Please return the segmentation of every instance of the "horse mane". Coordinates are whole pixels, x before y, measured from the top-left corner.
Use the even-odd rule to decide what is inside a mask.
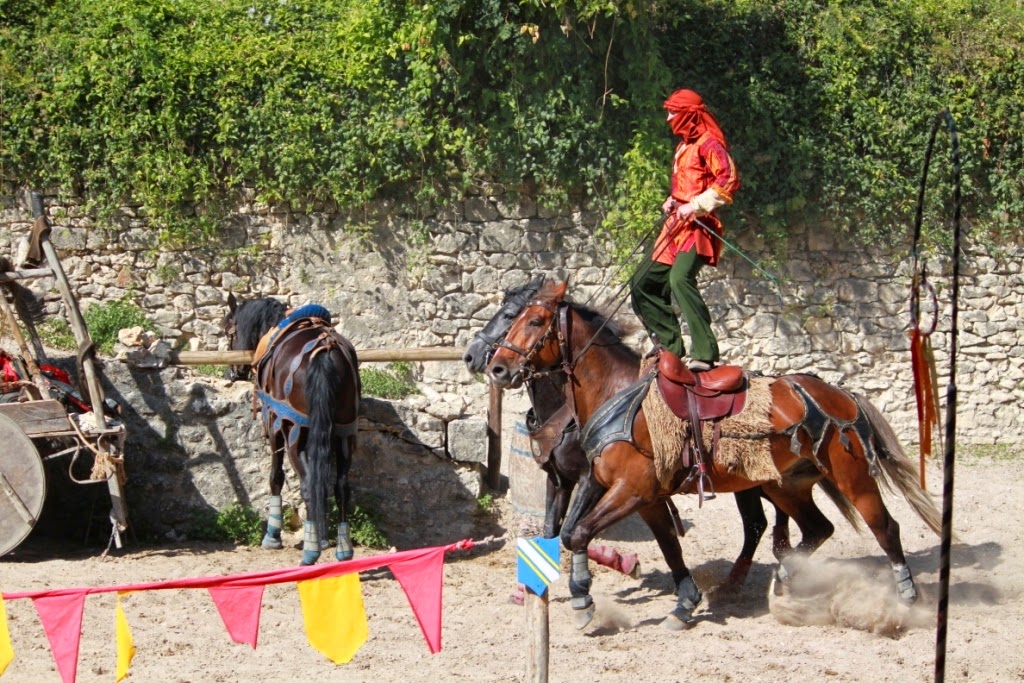
[[[544,285],[545,280],[543,276],[537,276],[532,280],[524,284],[512,287],[505,292],[501,305],[503,306],[514,301],[524,306]]]
[[[598,308],[573,301],[567,298],[563,300],[589,325],[599,332],[593,343],[604,346],[620,347],[632,357],[639,358],[639,353],[624,341],[624,337],[633,334],[637,329],[637,325],[614,317],[615,313],[618,309],[611,310],[607,306]],[[556,283],[547,281],[537,294],[537,298],[553,297]]]
[[[624,337],[634,333],[638,327],[634,324],[614,317],[614,312],[609,312],[606,307],[597,308],[571,301],[566,301],[579,315],[585,321],[600,332],[594,343],[601,345],[618,345],[625,349],[638,358],[639,353],[625,342]]]
[[[259,298],[241,303],[237,308],[235,321],[236,333],[236,347],[248,349],[255,349],[261,337],[284,318],[287,307],[284,303],[272,298]]]

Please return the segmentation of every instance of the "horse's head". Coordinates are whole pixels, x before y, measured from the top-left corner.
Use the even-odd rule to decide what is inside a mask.
[[[287,308],[285,304],[273,298],[265,297],[238,303],[233,294],[229,294],[227,302],[229,309],[222,322],[222,332],[228,337],[230,350],[255,350],[261,337],[284,318]],[[248,379],[251,371],[251,365],[236,365],[228,368],[227,379],[238,380]]]
[[[559,283],[546,283],[534,297],[526,303],[519,315],[514,319],[503,341],[499,342],[486,371],[492,383],[502,388],[518,388],[531,373],[557,367],[561,362],[562,356],[558,341],[557,326],[557,310],[563,299],[567,288],[567,281]]]
[[[228,340],[228,346],[230,350],[239,350],[238,320],[240,307],[233,293],[229,293],[227,301],[228,310],[221,322],[221,330]],[[226,378],[233,381],[240,380],[247,380],[251,372],[251,365],[229,365],[225,374]]]
[[[530,282],[507,290],[499,310],[491,319],[474,337],[464,352],[463,360],[470,372],[480,373],[484,372],[493,355],[497,343],[505,337],[515,319],[544,283],[544,277],[538,277]]]

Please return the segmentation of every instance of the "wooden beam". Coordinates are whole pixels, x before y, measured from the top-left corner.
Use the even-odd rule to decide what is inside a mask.
[[[388,349],[389,348],[357,350],[357,354],[360,362],[430,361],[462,361],[463,350],[449,347],[426,347],[422,348]],[[250,364],[253,351],[243,350],[235,351],[171,351],[168,362],[173,365],[233,365]]]
[[[36,279],[53,276],[54,274],[52,270],[48,268],[42,268],[40,269],[30,269],[0,272],[0,282]]]

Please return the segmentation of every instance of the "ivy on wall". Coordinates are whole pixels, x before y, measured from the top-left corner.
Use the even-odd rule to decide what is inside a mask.
[[[539,195],[546,201],[585,200],[605,210],[604,228],[624,251],[654,223],[666,190],[672,143],[659,105],[672,88],[687,86],[702,92],[727,133],[744,185],[726,220],[782,236],[791,222],[821,216],[861,232],[866,240],[903,238],[910,223],[927,133],[938,110],[949,107],[961,131],[967,210],[977,227],[1017,237],[1024,206],[1024,12],[1015,0],[859,0],[837,3],[814,0],[683,0],[672,2],[441,0],[434,2],[389,0],[73,0],[61,3],[0,0],[0,177],[19,184],[52,187],[91,198],[99,215],[127,201],[141,202],[168,242],[215,237],[219,216],[242,187],[253,187],[262,200],[305,204],[325,199],[350,208],[381,197],[409,198],[427,210],[490,180]],[[948,213],[946,193],[932,191],[931,216]]]

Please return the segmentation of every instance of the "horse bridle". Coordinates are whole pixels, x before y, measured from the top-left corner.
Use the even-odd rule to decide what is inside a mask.
[[[531,382],[537,379],[559,373],[565,373],[569,396],[567,402],[574,420],[579,425],[579,420],[576,408],[574,365],[579,356],[574,361],[569,344],[571,333],[571,317],[569,313],[569,305],[563,301],[554,303],[541,299],[534,299],[526,304],[520,316],[529,308],[540,307],[550,312],[551,316],[546,329],[528,350],[508,341],[507,333],[494,345],[499,348],[505,348],[522,357],[521,364],[524,382]],[[557,338],[561,356],[561,365],[544,370],[536,370],[532,364],[533,359],[547,343],[553,334]]]

